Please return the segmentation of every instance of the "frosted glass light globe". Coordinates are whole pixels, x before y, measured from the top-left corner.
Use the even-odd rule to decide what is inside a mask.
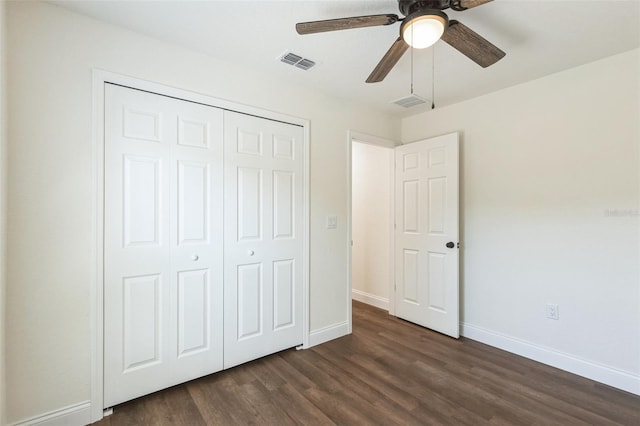
[[[437,15],[424,15],[412,19],[404,26],[402,36],[405,42],[414,48],[419,49],[427,48],[439,40],[444,32],[445,28],[445,19]]]

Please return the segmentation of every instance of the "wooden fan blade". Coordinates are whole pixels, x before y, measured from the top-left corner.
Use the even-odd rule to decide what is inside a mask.
[[[480,6],[489,2],[494,1],[492,0],[461,0],[460,3],[461,6],[466,9],[474,8],[475,7]]]
[[[377,65],[366,81],[368,83],[381,82],[396,64],[405,52],[408,50],[409,46],[401,37],[399,36]]]
[[[349,29],[376,26],[390,25],[396,23],[399,19],[398,15],[390,14],[384,14],[380,15],[373,15],[326,20],[298,23],[296,25],[296,30],[300,35]]]
[[[485,68],[495,63],[506,55],[503,51],[461,23],[456,20],[450,20],[449,25],[442,37],[443,40],[479,65]]]

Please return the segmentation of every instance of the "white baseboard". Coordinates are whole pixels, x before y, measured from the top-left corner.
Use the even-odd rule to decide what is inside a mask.
[[[335,324],[316,330],[310,332],[309,339],[309,344],[307,348],[350,334],[348,321],[343,322]]]
[[[385,298],[356,289],[352,289],[352,298],[357,301],[371,305],[387,311],[389,310],[389,299]]]
[[[544,347],[471,324],[461,323],[461,334],[465,337],[551,366],[634,394],[640,395],[640,376],[635,374],[579,358],[572,355]]]
[[[91,405],[89,401],[84,402],[69,406],[37,416],[12,424],[12,426],[29,426],[33,425],[48,426],[83,426],[91,423]]]

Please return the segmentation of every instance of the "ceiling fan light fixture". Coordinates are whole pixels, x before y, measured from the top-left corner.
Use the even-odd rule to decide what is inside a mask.
[[[426,9],[417,11],[407,16],[403,22],[400,30],[403,40],[410,46],[417,49],[423,49],[429,47],[439,40],[443,34],[448,24],[448,19],[447,15],[440,11],[435,9]]]

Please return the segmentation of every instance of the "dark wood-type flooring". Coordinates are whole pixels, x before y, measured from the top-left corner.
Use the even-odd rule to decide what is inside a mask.
[[[468,339],[455,340],[390,316],[386,312],[354,301],[353,314],[353,334],[306,350],[288,350],[117,406],[113,414],[95,424],[112,426],[129,425],[332,425],[359,425],[368,424],[391,425],[428,425],[433,424],[466,425],[500,424],[505,425],[640,425],[640,397],[535,362]]]

